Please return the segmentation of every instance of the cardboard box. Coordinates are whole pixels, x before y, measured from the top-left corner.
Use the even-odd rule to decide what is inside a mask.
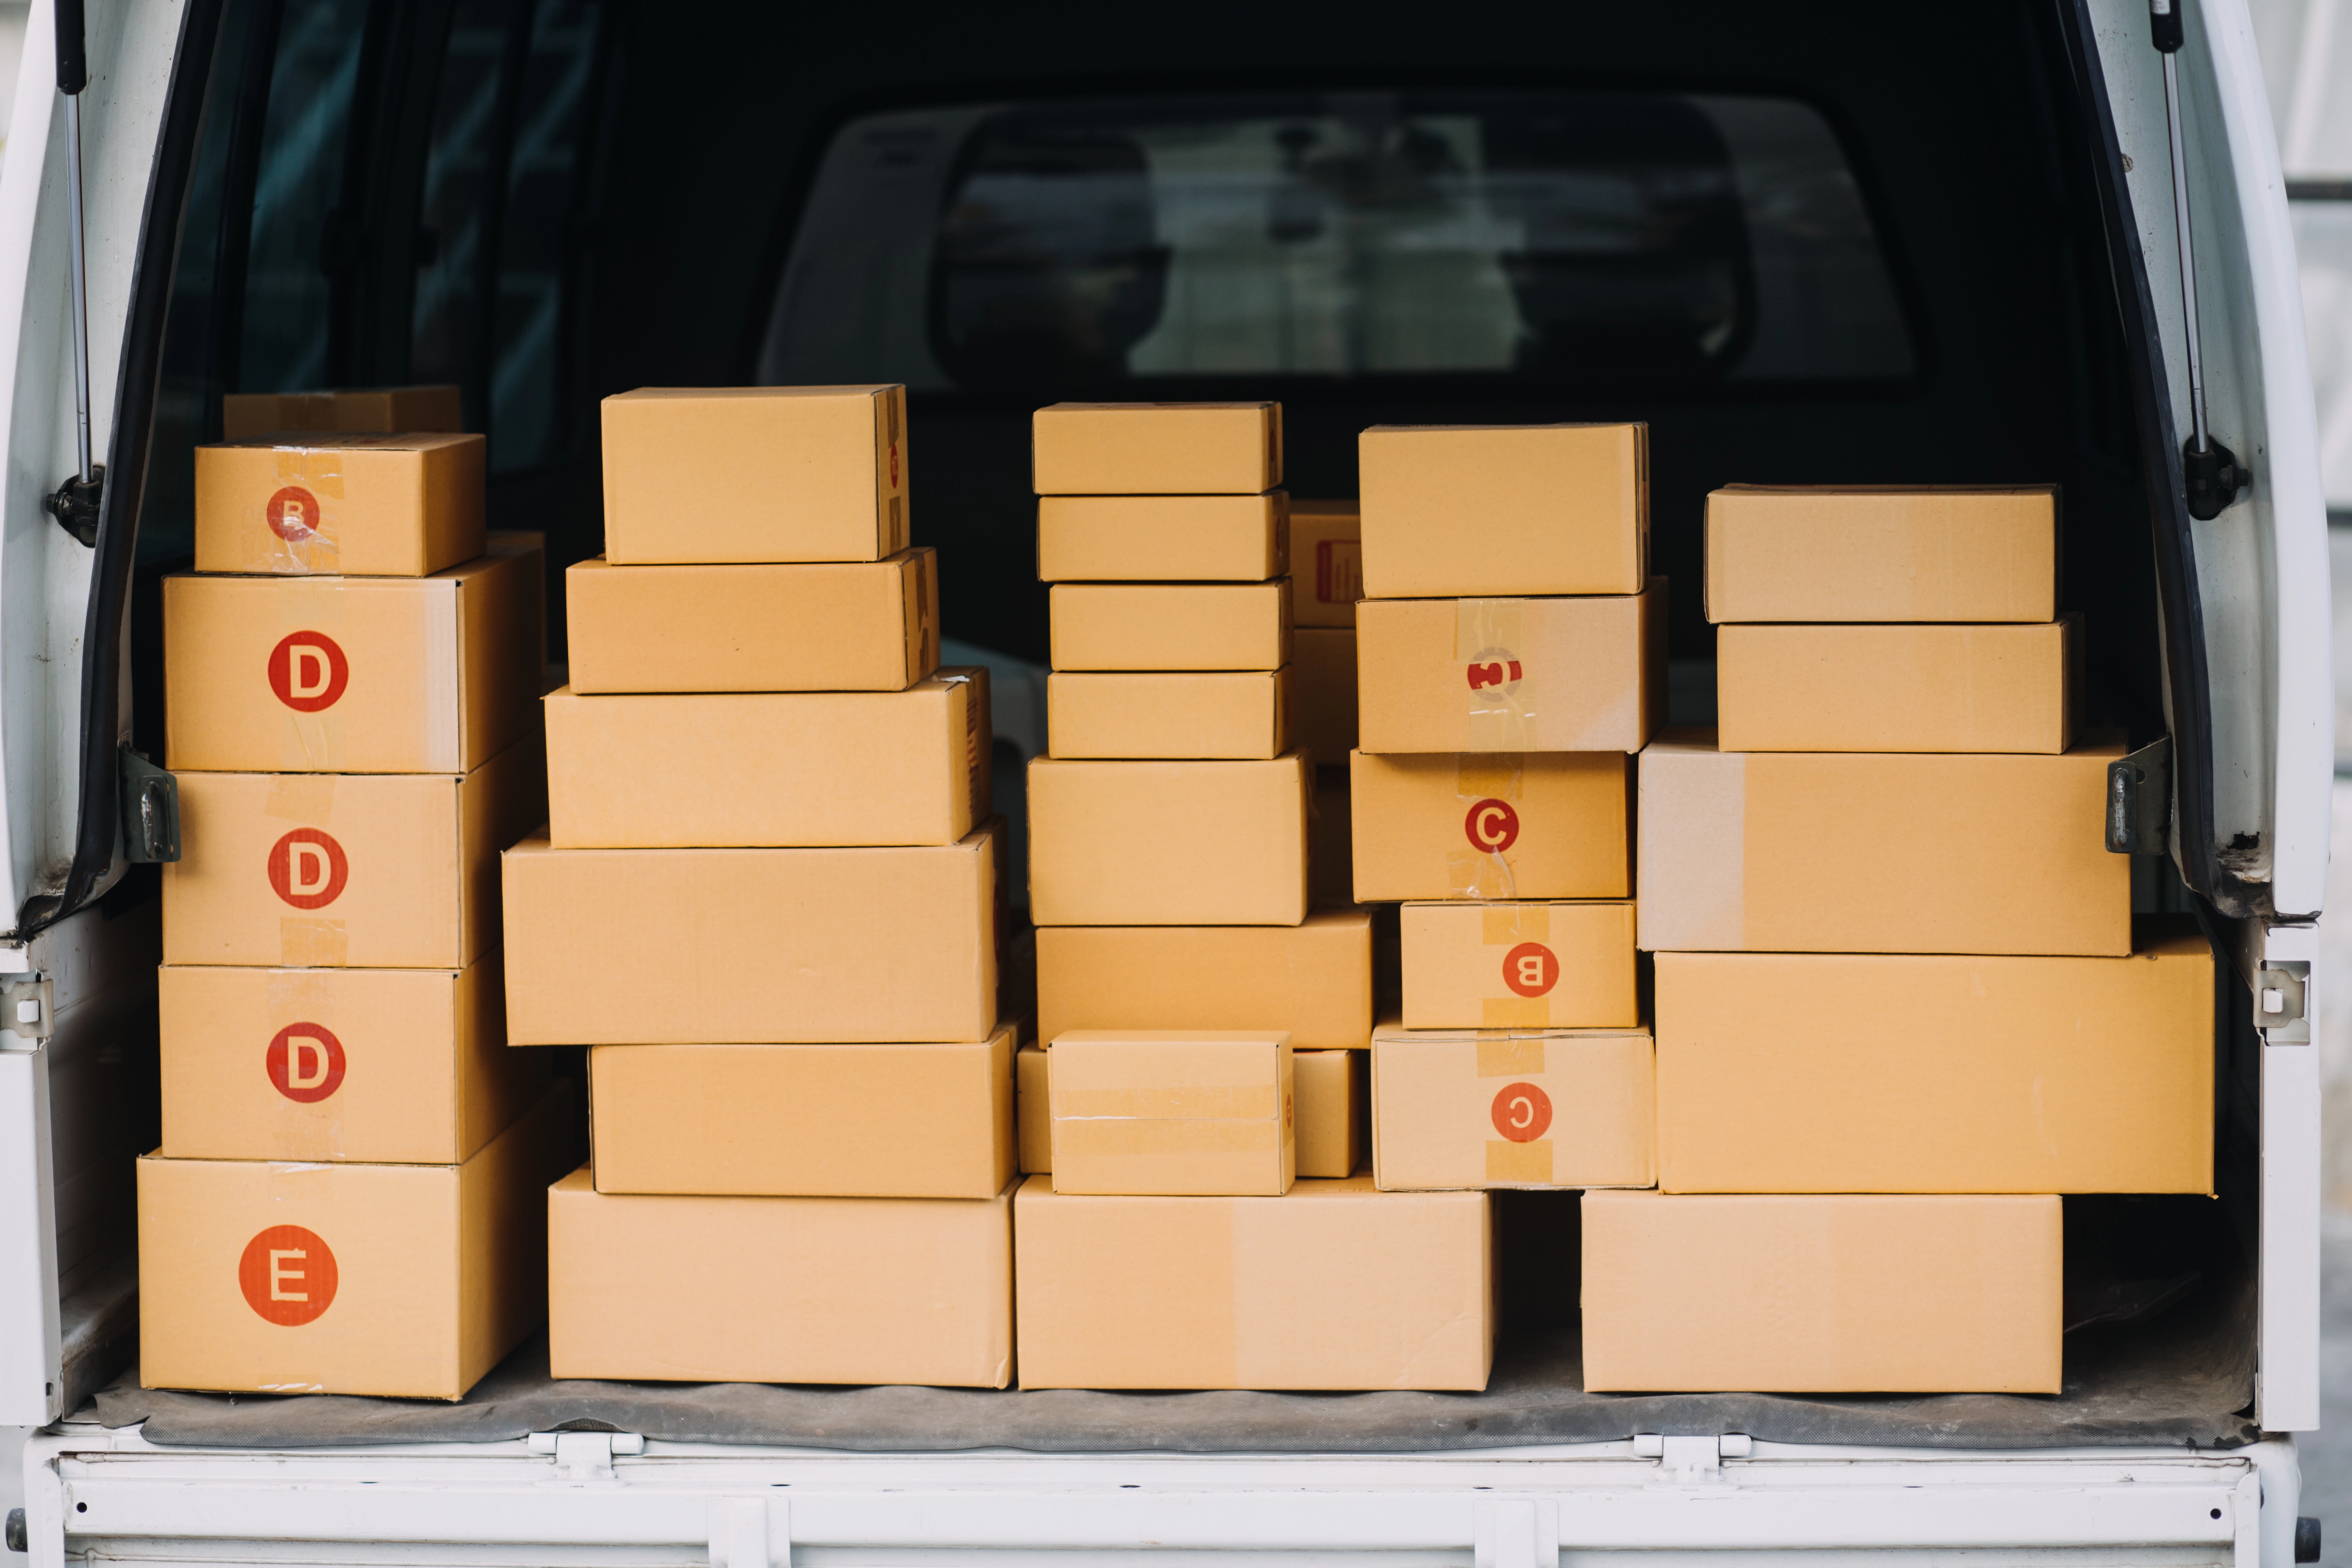
[[[936,552],[927,547],[902,551],[879,562],[792,564],[615,566],[600,558],[576,563],[566,573],[570,683],[580,692],[898,691],[930,674],[940,659]]]
[[[1632,826],[1633,759],[1617,752],[1375,756],[1360,751],[1350,754],[1354,894],[1361,901],[1436,899],[1623,899],[1633,891]]]
[[[590,1053],[593,1181],[600,1193],[990,1199],[1014,1178],[1013,1026],[1002,1025],[990,1038],[971,1044],[683,1045],[596,1047]]]
[[[2070,615],[2052,623],[2011,625],[1733,625],[1717,632],[1717,712],[1721,750],[1735,752],[2062,752],[2074,743],[2082,655],[2081,617]]]
[[[986,1200],[631,1195],[598,1194],[583,1168],[547,1192],[551,1373],[557,1378],[1003,1387],[1011,1381],[1013,1343],[1011,1190]]]
[[[2005,953],[2123,956],[2130,951],[2130,858],[2105,849],[2106,767],[2124,754],[2120,742],[2090,739],[2058,756],[1718,752],[1709,731],[1680,731],[1663,736],[1639,757],[1639,945],[1645,951]]]
[[[293,969],[165,965],[159,973],[162,1141],[158,1153],[164,1158],[454,1164],[469,1158],[546,1091],[550,1077],[546,1057],[505,1047],[503,967],[495,951],[464,969]]]
[[[281,431],[321,431],[352,433],[455,432],[462,429],[460,388],[449,384],[378,388],[342,389],[304,393],[228,393],[222,397],[224,439],[233,443]]]
[[[1509,595],[1636,595],[1648,578],[1648,447],[1645,424],[1493,426],[1374,426],[1359,436],[1365,595],[1371,599]]]
[[[2148,930],[2131,958],[1992,957],[1770,953],[1660,953],[1656,967],[1661,1183],[1685,1192],[2089,1193],[2210,1193],[2213,1190],[2214,969],[2210,944],[2192,929]],[[1864,996],[1899,998],[1898,1047],[1890,1049],[1888,1021],[1853,1005]]]
[[[1152,672],[1053,672],[1048,679],[1048,752],[1056,758],[1230,760],[1272,759],[1291,749],[1292,669],[1288,666],[1271,671]]]
[[[1282,1195],[1296,1175],[1296,1116],[1290,1041],[1283,1033],[1230,1031],[1080,1030],[1048,1037],[1052,1152],[1055,1192],[1127,1195]]]
[[[1039,500],[1038,575],[1041,581],[1160,582],[1265,581],[1288,573],[1288,506],[1286,492],[1274,490],[1256,495],[1047,495]]]
[[[1352,823],[1348,768],[1318,764],[1315,769],[1309,828],[1311,905],[1318,909],[1336,909],[1355,904],[1352,865]]]
[[[1294,732],[1297,743],[1321,765],[1339,763],[1359,742],[1356,633],[1349,628],[1304,627],[1294,630],[1292,652]]]
[[[546,1318],[544,1187],[570,1159],[570,1098],[559,1089],[461,1164],[423,1165],[142,1157],[138,1163],[141,1381],[143,1386],[289,1394],[325,1393],[456,1400]]]
[[[604,398],[602,406],[605,559],[614,564],[880,562],[908,547],[908,499],[904,386],[875,385],[800,387],[645,388]]]
[[[991,815],[991,730],[986,668],[943,668],[902,692],[583,695],[563,688],[546,698],[551,841],[557,848],[939,845],[958,843]]]
[[[1290,513],[1294,626],[1353,628],[1357,603],[1363,595],[1360,503],[1352,500],[1315,501],[1293,500]]]
[[[1147,762],[1034,759],[1028,769],[1031,915],[1039,925],[1298,925],[1307,914],[1307,795],[1310,769],[1298,752],[1266,761]]]
[[[1401,908],[1402,1023],[1406,1028],[1627,1028],[1641,1023],[1636,987],[1635,910],[1632,900],[1479,902],[1408,902]]]
[[[1296,1159],[1297,1177],[1338,1179],[1355,1174],[1369,1146],[1369,1052],[1360,1048],[1293,1051],[1294,1092],[1297,1110]]]
[[[1991,1393],[2057,1394],[2062,1386],[2062,1201],[2055,1195],[1775,1195],[1690,1196],[1613,1191],[1581,1199],[1583,1384],[1587,1392]]]
[[[1283,441],[1279,403],[1164,403],[1104,404],[1061,403],[1036,410],[1033,417],[1033,478],[1037,494],[1059,496],[1263,493],[1283,483]]]
[[[1319,910],[1294,926],[1049,926],[1037,931],[1040,1037],[1050,1040],[1070,1031],[1122,1028],[1284,1031],[1297,1049],[1363,1047],[1372,1028],[1372,922],[1369,910]]]
[[[1244,584],[1056,584],[1050,591],[1052,666],[1055,670],[1272,670],[1290,661],[1289,579],[1280,578],[1269,582]]]
[[[1650,1187],[1656,1182],[1654,1047],[1646,1029],[1476,1031],[1403,1029],[1391,1023],[1375,1031],[1371,1050],[1374,1175],[1382,1190]]]
[[[479,555],[485,547],[485,442],[478,434],[320,435],[289,445],[281,437],[195,447],[194,563],[197,572],[417,577],[437,573]]]
[[[163,868],[163,956],[165,963],[284,967],[464,968],[499,945],[499,847],[515,841],[545,816],[544,748],[534,735],[466,775],[362,775],[186,773],[178,777],[184,858]]]
[[[1706,616],[1712,622],[2049,622],[2056,616],[2060,572],[2058,492],[2053,486],[1903,487],[1811,487],[1737,485],[1716,490],[1706,499]]]
[[[509,1041],[517,1045],[594,1045],[920,1042],[986,1039],[995,1026],[1003,825],[994,819],[955,845],[892,848],[556,849],[538,835],[504,854]],[[659,984],[616,984],[615,963]]]
[[[472,770],[537,730],[545,644],[543,555],[537,534],[500,534],[488,555],[428,578],[310,578],[176,574],[164,579],[165,763],[173,771],[457,773]]]
[[[1047,1051],[1033,1045],[1015,1053],[1015,1090],[1019,1167],[1023,1174],[1050,1173],[1052,1124]]]
[[[1338,1390],[1483,1390],[1490,1372],[1495,1320],[1489,1207],[1485,1194],[1380,1194],[1367,1175],[1339,1181],[1299,1181],[1286,1197],[1107,1197],[1056,1194],[1051,1177],[1028,1177],[1014,1200],[1020,1374],[1024,1388]]]

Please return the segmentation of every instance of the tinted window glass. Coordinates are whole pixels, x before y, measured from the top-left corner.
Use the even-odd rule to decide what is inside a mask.
[[[467,394],[467,428],[480,429],[481,331],[482,299],[503,173],[502,92],[517,6],[514,0],[458,0],[445,47],[419,218],[426,259],[419,269],[413,310],[412,372],[419,381],[457,383]]]

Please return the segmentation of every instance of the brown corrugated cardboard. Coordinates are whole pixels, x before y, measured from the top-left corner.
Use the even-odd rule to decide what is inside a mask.
[[[422,384],[394,387],[347,389],[302,393],[225,394],[222,398],[224,440],[236,442],[280,431],[400,432],[455,432],[462,429],[460,388],[450,384]]]
[[[563,688],[546,698],[551,842],[558,848],[939,845],[957,843],[990,816],[991,727],[986,668],[946,668],[899,692],[583,695]]]
[[[1371,1030],[1372,941],[1370,910],[1318,910],[1296,926],[1049,926],[1037,930],[1039,1036],[1047,1041],[1072,1030],[1126,1028],[1285,1031],[1297,1049],[1363,1047]]]
[[[1048,752],[1053,757],[1107,759],[1272,759],[1291,748],[1293,671],[1288,665],[1274,671],[1135,672],[1054,672],[1048,678]]]
[[[2121,956],[2130,952],[2130,858],[2105,849],[2106,766],[2124,753],[2116,742],[2088,739],[2061,756],[1718,752],[1708,731],[1681,731],[1663,736],[1639,757],[1639,946],[1649,951],[2009,953]]]
[[[1368,428],[1360,437],[1364,591],[1370,599],[1501,595],[1632,595],[1641,593],[1648,574],[1648,447],[1645,424]]]
[[[1047,1053],[1040,1047],[1025,1047],[1015,1054],[1015,1088],[1019,1167],[1023,1174],[1049,1173],[1051,1169],[1051,1113]]]
[[[1013,1026],[1003,1025],[987,1040],[968,1044],[763,1044],[595,1047],[589,1052],[593,1180],[601,1193],[989,1199],[1001,1193],[1015,1175]]]
[[[904,386],[877,384],[803,387],[645,388],[604,398],[602,408],[605,559],[615,564],[880,561],[908,548],[908,460]]]
[[[1450,901],[1405,903],[1401,910],[1402,1022],[1406,1028],[1624,1028],[1640,1023],[1636,992],[1635,910],[1633,901]]]
[[[1406,1030],[1391,1024],[1375,1032],[1371,1049],[1374,1175],[1383,1190],[1647,1187],[1656,1182],[1654,1049],[1647,1030]]]
[[[1057,584],[1050,589],[1052,667],[1056,670],[1272,670],[1290,661],[1289,579],[1250,584]]]
[[[1013,1344],[1011,1190],[985,1201],[959,1200],[599,1194],[583,1168],[547,1192],[550,1368],[554,1377],[705,1382],[875,1384],[1003,1387],[1011,1380]]]
[[[1319,909],[1350,906],[1354,903],[1350,795],[1348,767],[1318,764],[1315,767],[1309,830],[1311,905]]]
[[[1281,406],[1275,403],[1171,403],[1099,404],[1063,403],[1038,409],[1033,418],[1033,479],[1039,495],[1256,494],[1276,488],[1283,480]]]
[[[940,632],[936,553],[919,547],[872,563],[614,566],[600,558],[575,563],[566,572],[570,683],[583,692],[899,690],[928,675],[938,666]]]
[[[1265,581],[1288,572],[1287,496],[1278,489],[1257,495],[1046,495],[1039,500],[1038,575],[1041,581],[1163,582]]]
[[[165,965],[159,973],[162,1154],[165,1158],[453,1164],[470,1157],[546,1090],[549,1074],[545,1055],[506,1048],[503,967],[494,952],[464,970],[296,969]]]
[[[1350,755],[1354,894],[1362,901],[1433,899],[1622,899],[1632,893],[1632,759],[1616,752],[1570,753],[1479,753],[1375,756],[1360,751]]]
[[[1281,1195],[1296,1176],[1296,1116],[1290,1041],[1286,1034],[1235,1031],[1079,1030],[1048,1037],[1052,1156],[1055,1192],[1125,1195]]]
[[[1294,1090],[1297,1111],[1297,1173],[1298,1177],[1337,1179],[1355,1174],[1369,1145],[1369,1051],[1330,1049],[1293,1052]]]
[[[1031,914],[1040,925],[1297,925],[1307,915],[1307,765],[1295,751],[1271,761],[1146,762],[1035,759],[1028,769]]]
[[[2071,615],[2051,623],[1996,625],[1732,625],[1717,632],[1717,712],[1720,749],[1731,752],[2062,752],[2074,742],[2082,650],[2080,616]]]
[[[995,1026],[1002,824],[995,819],[954,846],[883,848],[554,849],[541,835],[517,845],[503,856],[509,1040],[516,1045],[927,1042],[984,1039]],[[634,973],[664,976],[661,984],[614,984],[616,961]]]
[[[544,748],[534,735],[466,775],[362,775],[188,773],[178,775],[184,856],[163,869],[163,953],[167,964],[461,969],[499,945],[499,850],[544,817]]]
[[[485,549],[485,445],[482,436],[455,434],[321,435],[293,443],[284,437],[196,447],[194,540],[195,570],[205,573],[424,576],[469,560]]]
[[[500,534],[487,556],[429,578],[285,578],[182,574],[164,580],[165,759],[173,770],[455,773],[474,769],[536,730],[545,646],[543,560],[538,534]]]
[[[2058,495],[2054,487],[1810,487],[1736,485],[1711,493],[1706,502],[1706,617],[1713,622],[2048,622],[2055,617],[2059,575]]]
[[[1359,744],[1369,752],[1638,751],[1665,719],[1665,585],[1655,578],[1639,595],[1572,598],[1365,600],[1359,607],[1356,637],[1360,683]]]
[[[1295,626],[1353,627],[1357,603],[1363,595],[1360,509],[1357,500],[1292,500],[1291,509],[1292,612]]]
[[[1358,676],[1355,633],[1351,628],[1304,627],[1294,629],[1292,650],[1294,732],[1297,744],[1322,766],[1340,763],[1358,743]]]
[[[1690,1196],[1627,1192],[1588,1194],[1582,1200],[1583,1385],[1589,1392],[2059,1393],[2063,1318],[2061,1200],[2054,1195],[1890,1196]]]
[[[1681,1192],[2210,1193],[2213,1180],[2213,963],[2210,944],[2192,930],[2148,928],[2132,958],[2002,957],[1760,953],[1662,953],[1655,964],[1661,1184]],[[1894,1025],[1853,1005],[1860,996],[1898,998]]]
[[[545,1318],[545,1185],[570,1161],[569,1096],[558,1089],[461,1165],[294,1163],[147,1157],[139,1160],[140,1376],[142,1385],[287,1394],[330,1393],[456,1400]]]
[[[1489,1206],[1485,1194],[1383,1194],[1364,1174],[1342,1181],[1299,1181],[1286,1197],[1107,1197],[1055,1194],[1051,1176],[1029,1177],[1014,1200],[1020,1374],[1024,1388],[1345,1390],[1365,1389],[1483,1390],[1490,1370],[1495,1318]]]

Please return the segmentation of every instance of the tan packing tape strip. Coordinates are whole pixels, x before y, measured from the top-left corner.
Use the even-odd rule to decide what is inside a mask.
[[[1456,601],[1455,661],[1464,668],[1467,740],[1472,750],[1482,752],[1526,752],[1542,749],[1538,731],[1535,672],[1525,658],[1524,609],[1522,600],[1465,598]]]
[[[282,445],[274,448],[277,485],[269,496],[257,497],[257,514],[249,520],[268,540],[272,570],[288,574],[332,574],[340,569],[340,503],[345,499],[344,454],[337,448]],[[272,528],[266,513],[271,496],[290,486],[307,490],[318,504],[318,514],[305,533],[290,541]]]
[[[1522,1143],[1500,1139],[1488,1139],[1486,1147],[1486,1180],[1492,1184],[1553,1185],[1553,1142],[1548,1137]]]
[[[1483,1079],[1503,1077],[1524,1078],[1542,1075],[1546,1069],[1546,1041],[1540,1037],[1481,1031],[1476,1037],[1476,1076]]]
[[[1483,945],[1515,945],[1523,942],[1549,942],[1549,903],[1524,901],[1486,905],[1481,911]]]

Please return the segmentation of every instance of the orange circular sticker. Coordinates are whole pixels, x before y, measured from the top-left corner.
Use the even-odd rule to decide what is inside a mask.
[[[1496,1095],[1491,1110],[1491,1120],[1497,1131],[1506,1139],[1515,1142],[1529,1142],[1545,1135],[1552,1118],[1552,1108],[1548,1095],[1540,1087],[1522,1081],[1507,1085]]]
[[[266,503],[265,513],[268,526],[281,539],[290,543],[301,543],[319,536],[320,519],[320,504],[312,493],[299,486],[289,486],[277,490]]]
[[[1499,799],[1487,798],[1477,801],[1469,808],[1465,820],[1465,835],[1473,847],[1482,852],[1497,853],[1509,849],[1518,835],[1519,821],[1515,809],[1507,803]]]
[[[336,1036],[321,1025],[298,1022],[282,1028],[272,1038],[267,1049],[265,1066],[270,1082],[283,1097],[300,1103],[315,1103],[334,1095],[343,1080],[347,1065],[345,1052]]]
[[[267,664],[267,677],[272,691],[283,704],[299,712],[318,712],[333,705],[344,693],[349,682],[349,665],[344,652],[334,640],[320,631],[303,630],[287,635],[273,648]]]
[[[1540,942],[1520,942],[1507,952],[1503,962],[1503,978],[1507,986],[1517,995],[1533,998],[1546,995],[1557,984],[1559,974],[1559,962],[1553,952]]]
[[[339,1285],[339,1272],[333,1254],[325,1242],[312,1231],[299,1226],[281,1225],[264,1228],[247,1244],[238,1265],[239,1286],[250,1307],[266,1321],[280,1326],[301,1326],[315,1321],[331,1308]]]
[[[313,910],[331,904],[344,889],[348,879],[348,862],[339,842],[320,829],[302,827],[290,830],[277,841],[268,855],[267,874],[272,889],[284,902],[298,909]]]

